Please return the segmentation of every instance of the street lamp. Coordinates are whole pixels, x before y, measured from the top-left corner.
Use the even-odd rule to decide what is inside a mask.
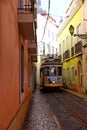
[[[73,25],[70,25],[69,30],[71,35],[77,36],[81,39],[87,39],[87,34],[74,34],[74,29]]]

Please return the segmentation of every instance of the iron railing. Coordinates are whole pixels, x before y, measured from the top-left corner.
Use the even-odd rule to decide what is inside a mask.
[[[73,57],[75,55],[74,46],[71,48],[71,57]]]
[[[28,4],[24,5],[21,3],[20,2],[20,7],[16,10],[21,11],[25,11],[34,12],[34,0],[31,0],[31,4]]]
[[[76,44],[75,45],[75,54],[78,54],[82,52],[82,41],[80,41]]]

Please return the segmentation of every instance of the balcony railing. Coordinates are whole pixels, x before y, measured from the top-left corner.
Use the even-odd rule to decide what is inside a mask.
[[[31,0],[31,4],[22,6],[19,8],[18,9],[18,19],[19,31],[23,37],[23,39],[33,40],[36,39],[36,32],[37,22],[36,21],[37,17],[37,13],[34,11],[36,11],[36,7],[34,7],[34,0]]]
[[[36,3],[36,0],[29,0],[29,4],[27,4],[23,5],[23,0],[21,0],[20,3],[20,8],[19,6],[18,10],[23,11],[27,11],[34,12],[34,3]]]
[[[34,12],[34,7],[33,7],[30,5],[24,5],[24,7],[21,7],[16,10],[21,11],[25,11]]]
[[[65,53],[63,53],[63,62],[65,59]]]
[[[80,41],[76,44],[74,44],[76,45],[72,47],[71,50],[71,58],[78,55],[82,54],[82,41]],[[70,58],[70,50],[66,50],[63,54],[63,61],[69,60]],[[62,56],[60,55],[59,54],[59,59],[62,59],[60,57]]]
[[[31,57],[32,62],[37,62],[37,44],[33,41],[30,42],[29,40],[28,49],[28,53]]]
[[[71,48],[71,57],[73,57],[75,55],[74,46]]]
[[[65,53],[65,59],[71,58],[70,57],[70,50],[66,50]]]
[[[66,60],[70,58],[70,52],[71,51],[67,50],[63,53],[63,60]]]
[[[75,45],[75,54],[78,54],[82,52],[82,41],[80,41],[76,44]]]
[[[37,44],[32,42],[29,42],[28,47],[29,54],[37,54]]]

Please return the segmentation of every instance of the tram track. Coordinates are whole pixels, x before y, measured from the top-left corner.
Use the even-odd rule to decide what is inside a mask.
[[[84,121],[83,118],[82,120],[80,116],[69,107],[65,105],[65,103],[55,95],[51,95],[54,97],[57,99],[58,99],[58,100],[64,108],[70,112],[74,117],[80,121],[83,126],[87,127],[87,121]]]
[[[77,97],[78,97],[72,94],[68,93],[68,96],[67,93],[62,93],[65,94],[64,97],[66,96],[68,98],[68,101],[72,101],[73,103],[78,104],[81,107],[87,110],[87,102],[82,99]],[[73,100],[73,98],[75,99]],[[62,96],[62,95],[61,96]],[[69,98],[68,98],[69,97]]]
[[[61,95],[60,93],[60,98],[64,103],[64,105],[65,103],[67,107],[69,103],[69,109],[70,107],[72,111],[73,109],[73,113],[76,113],[78,116],[79,114],[79,116],[84,122],[85,120],[87,124],[87,115],[86,117],[87,109],[87,105],[85,101],[80,99],[80,98],[77,97],[73,95],[71,95],[68,93],[62,93],[65,95]],[[56,96],[57,96],[57,95],[56,94]]]
[[[57,119],[58,117],[61,125],[62,130],[76,130],[74,129],[79,130],[87,130],[87,120],[85,120],[82,118],[81,117],[78,113],[79,112],[75,113],[77,112],[72,110],[74,109],[70,106],[68,105],[70,104],[65,103],[66,100],[63,99],[67,97],[64,95],[65,97],[62,98],[61,95],[62,94],[64,93],[59,94],[61,93],[48,93],[45,95],[49,105],[54,112],[57,117]],[[75,103],[77,102],[75,102],[71,99],[73,103],[73,106]],[[82,105],[77,103],[77,106],[78,104],[80,108],[81,106]],[[86,109],[86,106],[81,108],[85,109],[84,108]],[[68,103],[71,101],[69,99]],[[67,98],[69,98],[68,95]],[[71,121],[73,120],[74,122]],[[69,125],[74,125],[72,126]],[[70,127],[69,129],[68,126]]]

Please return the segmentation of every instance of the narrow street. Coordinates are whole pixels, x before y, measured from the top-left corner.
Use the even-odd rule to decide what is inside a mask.
[[[37,89],[33,94],[33,96],[30,108],[24,123],[23,130],[87,130],[87,101],[86,101],[83,99],[71,94],[66,92],[62,90],[57,92],[44,92],[44,93],[39,91],[39,89]]]
[[[33,96],[30,108],[28,112],[30,112],[26,115],[28,116],[26,117],[24,125],[23,130],[60,130],[60,126],[58,121],[55,117],[47,102],[45,97],[43,95],[39,90],[38,88],[35,92],[34,94],[33,92]]]
[[[87,0],[30,0],[0,0],[0,130],[87,130]],[[61,91],[49,92],[41,92],[40,90],[44,91],[48,89],[53,89],[57,89],[61,88]]]

